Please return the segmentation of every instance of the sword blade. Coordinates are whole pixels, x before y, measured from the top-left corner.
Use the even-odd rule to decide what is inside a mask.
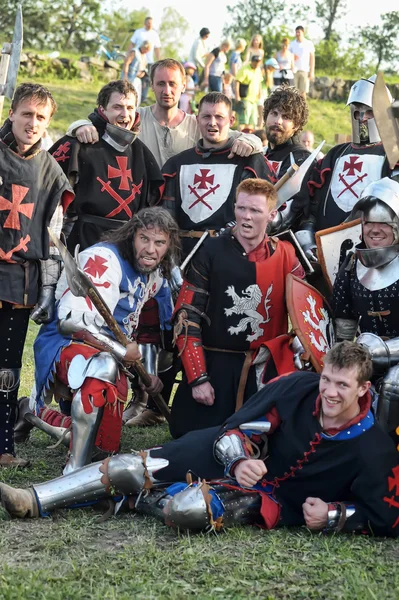
[[[324,139],[318,146],[299,167],[293,175],[279,188],[276,209],[280,208],[285,202],[289,200],[299,192],[305,175],[317,156],[326,141]]]
[[[12,101],[16,85],[23,42],[23,21],[21,5],[18,5],[13,34],[10,61],[8,69],[7,81],[4,88],[4,95]]]

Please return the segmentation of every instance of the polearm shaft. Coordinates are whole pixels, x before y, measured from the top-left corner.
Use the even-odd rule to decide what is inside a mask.
[[[55,235],[50,228],[48,228],[49,234],[55,246],[57,247],[64,262],[66,275],[69,287],[72,294],[79,297],[89,297],[117,341],[126,348],[129,343],[129,340],[120,328],[117,322],[100,293],[93,283],[84,272],[80,269],[71,255],[65,246]],[[146,370],[141,361],[135,361],[129,364],[140,378],[146,387],[151,386],[151,376]],[[170,411],[162,395],[159,393],[152,396],[157,407],[165,418],[170,422]]]

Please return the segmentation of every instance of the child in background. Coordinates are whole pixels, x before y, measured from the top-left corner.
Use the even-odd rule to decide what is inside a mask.
[[[193,105],[196,88],[195,83],[193,79],[193,75],[196,70],[196,66],[191,62],[185,62],[183,66],[184,66],[186,75],[186,87],[185,92],[181,94],[179,105],[180,109],[189,114],[193,114]]]
[[[234,79],[233,75],[230,73],[225,73],[222,78],[223,84],[223,92],[231,101],[234,97],[232,83]]]

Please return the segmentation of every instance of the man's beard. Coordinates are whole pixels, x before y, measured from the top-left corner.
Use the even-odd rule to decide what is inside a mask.
[[[136,271],[142,274],[146,275],[150,274],[158,269],[159,265],[160,264],[156,263],[152,266],[147,266],[149,267],[143,266],[141,265],[136,257],[136,255],[134,255],[133,260],[133,266]]]
[[[268,127],[266,130],[266,135],[268,142],[273,144],[274,145],[279,145],[285,142],[289,139],[287,135],[284,131],[278,130],[272,130]]]

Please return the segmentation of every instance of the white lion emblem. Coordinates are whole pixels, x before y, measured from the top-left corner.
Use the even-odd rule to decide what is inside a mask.
[[[261,313],[256,311],[262,299],[262,292],[257,284],[252,284],[242,291],[242,298],[235,291],[234,286],[229,285],[225,293],[232,298],[234,304],[233,307],[224,309],[225,315],[230,316],[234,314],[243,315],[247,316],[240,320],[237,326],[229,326],[228,331],[231,335],[238,334],[245,331],[249,325],[251,332],[245,339],[250,342],[257,340],[264,333],[260,326],[269,322],[271,318],[269,312],[271,305],[270,295],[273,289],[273,283],[271,283],[267,291],[265,298],[264,305],[266,313],[266,319],[264,319]]]
[[[330,319],[327,311],[323,307],[319,309],[321,318],[317,315],[315,310],[316,300],[310,293],[306,299],[311,310],[302,311],[304,321],[310,325],[314,331],[310,331],[309,335],[310,343],[316,347],[321,352],[326,352],[329,348],[328,337],[329,339],[328,331],[330,324]],[[318,338],[316,338],[315,332],[319,332]]]

